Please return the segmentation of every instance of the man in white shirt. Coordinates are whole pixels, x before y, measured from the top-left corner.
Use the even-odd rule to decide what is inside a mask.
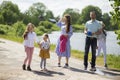
[[[99,21],[96,20],[96,16],[95,11],[91,11],[90,14],[90,16],[91,20],[87,21],[85,27],[84,33],[86,34],[85,48],[84,61],[84,69],[87,70],[88,64],[88,56],[90,45],[91,47],[92,54],[91,65],[91,69],[89,70],[94,71],[96,71],[95,65],[96,59],[96,54],[97,40],[97,34],[98,36],[101,32],[101,29],[102,27],[99,22]]]

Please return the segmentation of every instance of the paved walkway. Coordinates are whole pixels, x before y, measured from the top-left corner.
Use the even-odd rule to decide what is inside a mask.
[[[49,71],[48,72],[44,72],[40,71],[39,65],[40,61],[40,59],[38,55],[39,51],[38,47],[37,49],[36,47],[33,55],[32,66],[31,64],[32,71],[23,71],[21,66],[22,66],[25,55],[24,48],[22,44],[18,43],[3,39],[0,38],[0,80],[119,80],[120,78],[120,72],[118,71],[114,71],[106,70],[103,68],[99,67],[96,72],[90,72],[88,68],[88,71],[84,71],[83,68],[83,62],[77,59],[71,58],[70,59],[70,67],[66,69],[67,68],[63,68],[65,61],[65,59],[61,59],[63,60],[62,63],[63,66],[61,67],[57,67],[57,57],[55,53],[51,52],[51,58],[47,60],[47,67]]]

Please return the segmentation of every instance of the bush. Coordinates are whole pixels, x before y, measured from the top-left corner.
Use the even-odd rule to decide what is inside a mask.
[[[25,24],[22,22],[19,21],[17,22],[14,24],[13,23],[13,27],[15,31],[15,35],[18,36],[22,36],[25,30]]]
[[[51,29],[53,25],[54,24],[48,21],[41,21],[39,24],[39,26],[43,26],[47,29]]]
[[[42,35],[43,34],[45,30],[43,26],[38,26],[35,30],[36,34],[38,35]]]
[[[6,35],[8,32],[10,28],[10,26],[6,25],[4,25],[0,24],[0,34],[2,34]]]
[[[57,31],[61,29],[55,24],[52,25],[54,26],[50,29],[53,31]]]
[[[73,26],[73,31],[77,31],[84,30],[84,25],[80,25],[76,24],[71,26]]]
[[[52,31],[56,31],[60,29],[57,27],[57,25],[47,21],[41,21],[39,24],[39,25],[36,30],[37,35],[42,35],[44,33],[51,33]]]

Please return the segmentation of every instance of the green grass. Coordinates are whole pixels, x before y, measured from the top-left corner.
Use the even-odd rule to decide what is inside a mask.
[[[117,56],[113,55],[108,55],[107,58],[108,64],[110,68],[112,68],[119,69],[120,71],[120,55]]]
[[[82,25],[75,24],[71,26],[73,26],[73,31],[75,32],[84,31],[84,27],[86,26]]]
[[[117,56],[115,55],[108,54],[107,57],[107,63],[109,68],[111,69],[115,69],[120,70],[120,55]],[[84,52],[76,50],[71,50],[71,53],[72,57],[82,60],[83,60],[84,56]],[[10,40],[17,42],[22,43],[23,41],[22,37],[9,36],[5,35],[0,35],[0,38],[2,38]],[[102,54],[99,58],[98,56],[96,61],[97,65],[101,66],[105,66],[104,65],[103,61],[104,63],[103,56]],[[55,45],[53,44],[51,44],[51,48],[50,48],[52,52],[55,50]],[[91,53],[89,53],[89,59],[88,59],[90,62],[91,58]],[[37,46],[39,45],[35,44],[36,47],[39,47]]]
[[[23,41],[22,37],[10,36],[4,35],[0,35],[0,38],[2,38],[13,41],[17,42],[22,43]]]

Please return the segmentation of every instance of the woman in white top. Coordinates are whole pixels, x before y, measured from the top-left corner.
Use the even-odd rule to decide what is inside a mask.
[[[97,57],[100,56],[101,49],[103,49],[104,57],[104,67],[108,68],[107,67],[107,63],[106,54],[106,33],[104,31],[105,24],[102,22],[99,23],[102,25],[102,32],[99,36],[98,34],[98,53],[96,55]]]
[[[31,23],[30,22],[27,26],[25,31],[23,35],[24,40],[24,44],[26,55],[27,55],[24,61],[23,67],[22,65],[23,70],[26,70],[26,63],[28,62],[27,70],[31,71],[31,67],[30,67],[33,53],[34,47],[34,42],[36,41],[37,43],[38,40],[35,32],[34,31],[34,25]]]

